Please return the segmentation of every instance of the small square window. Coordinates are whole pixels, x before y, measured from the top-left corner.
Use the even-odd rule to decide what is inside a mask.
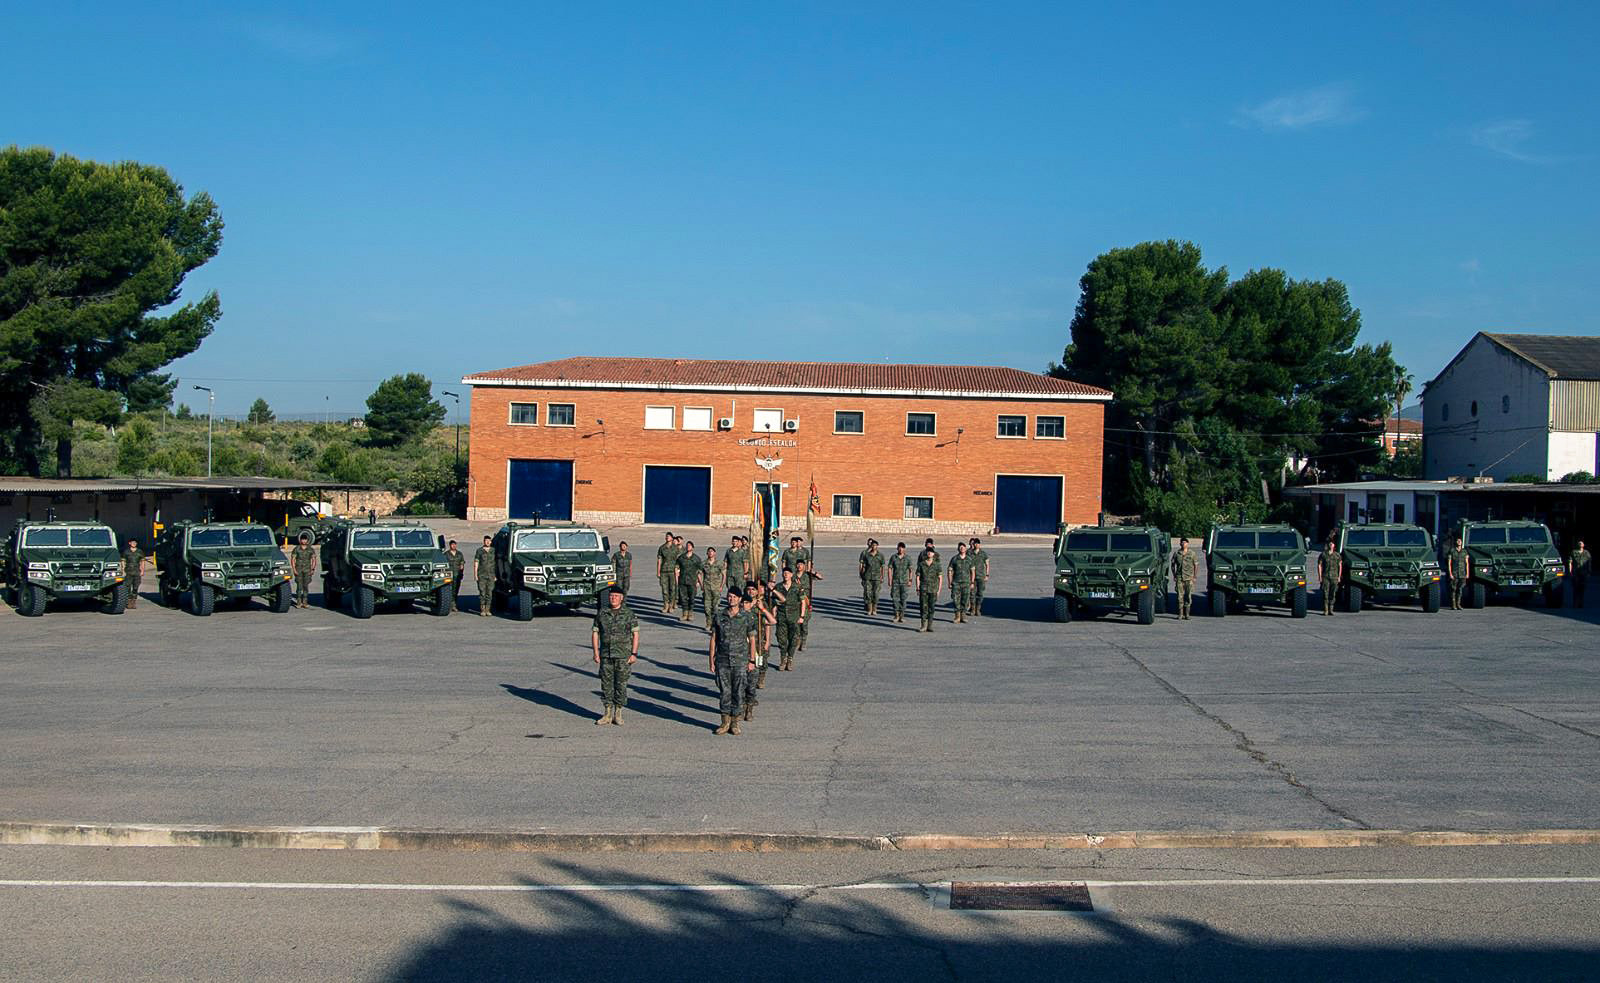
[[[861,513],[861,495],[833,495],[833,516],[859,517]]]
[[[905,497],[904,518],[909,519],[933,519],[933,497]]]
[[[1019,415],[1000,415],[997,419],[997,436],[1001,438],[1026,438],[1026,417]]]
[[[570,427],[575,425],[575,405],[570,403],[549,403],[547,407],[546,425],[554,427]]]
[[[860,434],[864,432],[864,414],[860,411],[835,411],[834,433],[838,434]]]
[[[753,417],[753,431],[761,433],[783,433],[783,409],[755,409]]]
[[[1035,437],[1042,439],[1064,439],[1064,416],[1038,416],[1035,422]]]
[[[936,434],[936,415],[931,413],[907,413],[906,434],[911,435],[925,435],[932,436]]]
[[[674,430],[675,414],[675,407],[669,406],[646,406],[645,411],[644,428],[648,430]]]
[[[538,419],[538,403],[517,403],[510,403],[510,424],[528,426],[537,425]]]
[[[713,422],[713,412],[712,408],[696,407],[685,407],[683,411],[683,424],[682,429],[686,431],[711,431]]]

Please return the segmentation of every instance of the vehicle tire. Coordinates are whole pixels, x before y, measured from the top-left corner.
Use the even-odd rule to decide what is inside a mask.
[[[1154,623],[1155,615],[1155,596],[1153,590],[1144,590],[1139,593],[1135,606],[1138,623],[1142,625],[1149,625]]]
[[[514,615],[516,620],[526,622],[532,619],[534,611],[534,598],[532,592],[526,589],[518,589],[515,595]]]
[[[375,592],[371,588],[364,585],[360,585],[355,588],[352,598],[352,612],[357,619],[370,619],[375,611],[377,600]]]
[[[1421,602],[1422,610],[1427,613],[1436,613],[1440,610],[1442,587],[1440,583],[1435,582],[1427,585],[1421,590]]]
[[[117,584],[107,601],[106,609],[107,613],[115,615],[121,614],[126,610],[129,597],[129,584],[124,581]]]
[[[439,617],[444,617],[449,615],[454,606],[455,596],[453,585],[447,584],[438,589],[434,594],[433,600],[429,610],[432,615]]]
[[[1225,591],[1214,589],[1208,591],[1208,597],[1210,612],[1213,617],[1225,617],[1228,609],[1228,597]]]
[[[216,603],[216,591],[208,585],[200,583],[194,585],[191,589],[191,608],[194,615],[202,617],[210,616],[214,612]]]
[[[1353,614],[1360,613],[1365,603],[1364,591],[1359,585],[1351,585],[1345,589],[1346,612]]]
[[[1299,585],[1290,592],[1290,601],[1291,617],[1298,619],[1306,618],[1307,611],[1307,588]]]
[[[1054,620],[1059,623],[1070,623],[1072,619],[1072,608],[1070,598],[1066,595],[1058,593],[1054,595],[1052,608]]]
[[[1481,609],[1485,607],[1487,600],[1487,591],[1485,585],[1480,582],[1472,582],[1467,585],[1464,603],[1467,608],[1476,609]]]
[[[26,617],[38,617],[44,615],[47,604],[47,596],[45,591],[37,585],[31,584],[24,584],[19,590],[19,601],[17,609],[20,614]]]
[[[270,610],[274,613],[286,613],[293,606],[293,595],[291,585],[287,582],[282,582],[273,591],[269,605]]]

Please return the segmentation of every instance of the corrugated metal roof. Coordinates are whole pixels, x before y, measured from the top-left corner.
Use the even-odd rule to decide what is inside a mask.
[[[1600,380],[1600,336],[1564,336],[1508,333],[1484,333],[1489,340],[1544,370],[1553,378],[1583,380]]]
[[[864,394],[1004,397],[1106,401],[1112,396],[1109,390],[1008,367],[900,364],[785,362],[616,357],[575,357],[478,373],[464,378],[463,384],[524,386],[547,388],[620,388],[804,392]]]
[[[196,490],[225,492],[282,491],[317,489],[329,491],[364,490],[372,486],[329,482],[306,481],[253,476],[201,478],[158,478],[64,479],[0,476],[0,495],[34,494],[119,493],[165,490]]]

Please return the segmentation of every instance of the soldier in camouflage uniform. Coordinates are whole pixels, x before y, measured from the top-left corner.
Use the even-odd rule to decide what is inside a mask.
[[[594,618],[591,637],[595,663],[599,666],[604,712],[596,724],[623,725],[621,710],[627,705],[627,687],[632,665],[636,662],[639,643],[639,622],[634,612],[625,605],[623,591],[612,587],[607,593],[607,599]]]
[[[721,724],[713,733],[739,735],[747,675],[755,666],[755,648],[753,630],[750,622],[739,614],[739,601],[730,596],[728,604],[717,613],[710,635],[709,665],[718,682]]]
[[[951,594],[954,607],[954,623],[964,623],[972,602],[972,594],[975,575],[975,564],[968,551],[968,543],[958,542],[957,553],[949,563],[950,583]]]
[[[782,568],[793,570],[797,568],[797,563],[803,561],[810,562],[810,553],[802,545],[802,536],[795,535],[790,537],[790,547],[781,553],[780,562]]]
[[[874,539],[869,539],[866,548],[858,557],[858,566],[862,582],[865,613],[870,616],[874,616],[882,586],[885,558],[878,549],[878,542]]]
[[[487,618],[492,614],[495,577],[495,555],[492,545],[492,536],[485,535],[481,546],[475,553],[474,564],[479,600],[479,615]]]
[[[802,652],[805,650],[809,634],[809,629],[814,619],[811,614],[814,608],[814,592],[815,582],[823,578],[816,571],[808,559],[801,559],[796,561],[795,587],[803,593],[806,600],[807,617],[800,623],[797,649]]]
[[[612,562],[616,579],[616,586],[626,596],[631,586],[631,568],[632,556],[626,541],[620,541],[616,552],[612,555]]]
[[[982,548],[980,540],[974,537],[969,540],[969,548],[968,552],[974,563],[974,575],[971,613],[973,617],[981,617],[981,610],[986,591],[987,581],[990,574],[990,557]]]
[[[677,554],[674,548],[674,534],[666,532],[663,544],[658,549],[656,571],[661,591],[661,607],[663,615],[672,612],[676,602],[676,586],[673,576],[676,568]]]
[[[127,588],[127,608],[136,607],[142,578],[142,572],[145,556],[139,548],[137,539],[129,538],[122,557],[123,575]]]
[[[752,573],[749,569],[749,554],[742,537],[735,535],[731,538],[729,548],[724,557],[728,573],[728,580],[730,585],[742,587],[753,579]]]
[[[1457,536],[1452,547],[1446,554],[1446,571],[1450,585],[1452,610],[1461,610],[1462,593],[1470,578],[1471,566],[1470,554],[1465,550],[1461,539]]]
[[[758,608],[754,589],[742,591],[735,587],[729,587],[729,596],[738,594],[740,599],[739,612],[756,641],[754,668],[746,673],[743,706],[743,720],[751,721],[754,709],[759,703],[755,692],[763,686],[766,669],[766,649],[762,642],[768,623],[773,620],[771,614]]]
[[[896,544],[896,553],[889,558],[887,564],[895,623],[903,623],[907,605],[907,596],[913,584],[916,562],[906,551],[906,545],[903,541]]]
[[[777,620],[777,581],[770,581],[766,584],[750,583],[745,586],[745,605],[754,607],[758,670],[755,681],[755,689],[764,688],[766,674],[771,664],[771,644]]]
[[[702,594],[707,630],[711,629],[714,616],[718,606],[730,586],[728,582],[728,572],[726,564],[719,558],[715,547],[709,547],[702,568]]]
[[[1578,540],[1568,559],[1568,578],[1572,588],[1573,603],[1575,607],[1584,607],[1585,603],[1586,584],[1591,566],[1591,557],[1582,540]]]
[[[295,586],[295,603],[298,608],[309,608],[309,587],[316,570],[317,560],[317,553],[310,543],[310,535],[302,532],[297,546],[290,552],[290,564]],[[453,551],[455,545],[453,540],[450,545]],[[457,550],[455,556],[461,556]]]
[[[691,540],[683,548],[677,557],[676,572],[677,601],[681,620],[686,622],[692,620],[694,601],[700,591],[703,566],[703,559],[696,554],[694,545]]]
[[[466,562],[464,554],[459,548],[456,540],[450,539],[446,553],[447,562],[449,566],[454,590],[454,605],[456,610],[465,610],[463,598],[464,575]]]
[[[1190,550],[1188,538],[1182,538],[1180,542],[1178,552],[1172,557],[1171,570],[1178,602],[1177,618],[1181,620],[1189,620],[1198,566],[1196,554]]]
[[[1330,536],[1319,557],[1320,586],[1323,602],[1324,616],[1332,616],[1334,604],[1342,574],[1342,556],[1337,552],[1335,540]]]
[[[930,547],[926,547],[916,569],[921,625],[919,632],[931,632],[937,598],[943,584],[943,570],[939,563],[938,554]]]
[[[785,567],[776,594],[779,605],[777,615],[776,636],[780,651],[779,671],[791,671],[796,650],[800,640],[800,633],[810,609],[809,599],[793,569]],[[799,561],[803,570],[805,563]]]

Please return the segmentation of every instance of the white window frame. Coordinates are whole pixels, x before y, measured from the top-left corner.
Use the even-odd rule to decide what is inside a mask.
[[[711,407],[691,406],[683,406],[681,429],[686,432],[692,431],[697,432],[710,432],[714,430],[717,419],[715,408]],[[690,426],[690,414],[692,412],[704,412],[706,416],[706,425],[702,427]]]
[[[923,411],[912,412],[908,411],[906,415],[905,431],[905,435],[915,437],[937,437],[938,433],[937,426],[937,412],[921,412]],[[912,415],[921,416],[926,416],[932,418],[933,424],[933,430],[929,433],[914,433],[909,430],[909,420]]]
[[[677,406],[658,406],[646,405],[645,410],[644,430],[671,431],[677,429]],[[664,411],[668,414],[668,426],[650,426],[651,410]]]
[[[861,410],[834,410],[834,426],[833,433],[837,435],[858,436],[864,435],[865,431],[865,413]],[[848,413],[858,415],[861,419],[861,429],[858,431],[843,431],[838,428],[838,418],[841,413]]]
[[[917,495],[915,496],[904,496],[903,511],[903,518],[907,521],[934,521],[936,504],[934,496]],[[913,516],[906,514],[909,510],[908,504],[911,499],[926,499],[929,504],[927,516]]]
[[[996,431],[996,435],[997,439],[1028,439],[1028,431],[1029,417],[1025,414],[997,414]],[[1022,422],[1021,433],[1014,435],[1000,434],[1000,420],[1007,418],[1020,418]]]
[[[539,406],[538,402],[513,401],[508,404],[508,426],[529,427],[535,427],[539,425]],[[530,406],[534,408],[534,420],[530,422],[521,422],[514,419],[514,408],[519,406]]]
[[[1035,416],[1034,421],[1034,439],[1047,440],[1066,440],[1065,416],[1058,414],[1044,414]],[[1061,434],[1057,436],[1045,436],[1038,433],[1039,423],[1045,420],[1058,420],[1061,424]]]
[[[752,412],[752,433],[780,435],[784,433],[784,412],[782,408],[767,408],[755,407]],[[771,429],[763,429],[759,424],[759,418],[761,414],[777,414],[776,426]]]
[[[546,426],[555,427],[572,428],[576,426],[576,412],[575,403],[555,403],[546,403],[545,410],[545,414]],[[571,408],[572,412],[572,423],[559,424],[550,422],[550,413],[551,407],[562,406]]]
[[[831,516],[836,517],[862,518],[862,506],[863,496],[859,493],[839,493],[831,495],[832,503],[832,509]],[[855,498],[857,510],[854,514],[848,514],[837,512],[838,500],[841,498]]]

